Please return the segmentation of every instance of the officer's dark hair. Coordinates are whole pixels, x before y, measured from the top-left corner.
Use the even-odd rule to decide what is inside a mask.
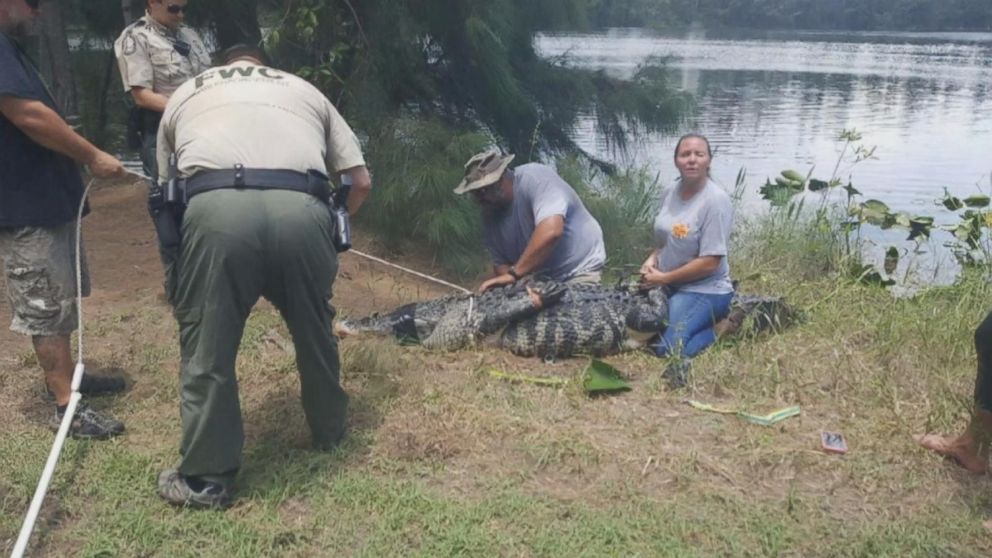
[[[229,64],[234,60],[241,57],[251,57],[261,61],[263,65],[271,66],[271,60],[261,46],[238,43],[227,48],[218,55],[219,64],[225,65]]]

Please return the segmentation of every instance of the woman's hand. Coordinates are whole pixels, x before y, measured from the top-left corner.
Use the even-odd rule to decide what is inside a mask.
[[[652,251],[644,262],[640,268],[639,272],[642,276],[648,273],[654,267],[655,263],[655,253],[656,252]]]
[[[646,289],[662,286],[668,284],[668,273],[662,271],[653,265],[646,263],[642,268],[641,272],[640,287]]]

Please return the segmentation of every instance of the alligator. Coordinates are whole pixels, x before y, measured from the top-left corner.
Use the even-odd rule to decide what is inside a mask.
[[[621,285],[610,287],[588,284],[572,284],[558,303],[543,310],[534,316],[511,322],[500,335],[498,345],[519,356],[534,356],[548,360],[585,354],[599,357],[638,348],[643,346],[666,327],[668,310],[666,291],[662,287],[643,291],[635,285]]]
[[[454,295],[404,305],[384,315],[377,314],[354,320],[342,320],[335,325],[335,330],[338,335],[345,337],[365,332],[393,335],[403,343],[418,343],[432,351],[451,351],[474,345],[481,340],[498,332],[514,321],[535,315],[543,308],[556,304],[567,291],[564,284],[548,281],[515,284],[491,289],[480,295]]]
[[[480,295],[456,295],[406,305],[386,314],[339,322],[335,329],[342,337],[367,332],[393,335],[404,342],[419,343],[431,350],[454,350],[485,340],[521,356],[536,356],[547,359],[583,354],[602,356],[641,346],[664,328],[667,316],[667,297],[661,288],[642,292],[635,286],[564,285],[552,282],[536,281],[490,290]]]
[[[576,284],[565,285],[549,282],[531,282],[493,289],[481,295],[457,295],[404,305],[389,313],[339,321],[335,331],[342,336],[370,333],[393,335],[402,342],[421,344],[430,350],[440,351],[454,350],[486,341],[520,356],[534,356],[548,360],[579,355],[604,356],[645,346],[666,327],[668,307],[665,288],[643,291],[636,285],[607,286]],[[721,336],[746,332],[751,334],[789,326],[799,315],[780,298],[739,294],[734,299],[730,315],[716,327]]]

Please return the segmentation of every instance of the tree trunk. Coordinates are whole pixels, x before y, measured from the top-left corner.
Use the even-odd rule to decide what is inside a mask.
[[[79,108],[78,93],[70,60],[70,51],[60,4],[59,0],[43,0],[39,18],[39,66],[49,85],[58,107],[71,123],[78,118]]]

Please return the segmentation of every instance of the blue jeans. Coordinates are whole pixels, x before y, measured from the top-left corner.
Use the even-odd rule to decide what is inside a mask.
[[[658,357],[662,357],[671,355],[692,358],[714,342],[716,338],[713,327],[715,323],[728,315],[734,293],[720,294],[708,294],[693,292],[677,291],[669,297],[669,325],[660,339],[653,347]]]

